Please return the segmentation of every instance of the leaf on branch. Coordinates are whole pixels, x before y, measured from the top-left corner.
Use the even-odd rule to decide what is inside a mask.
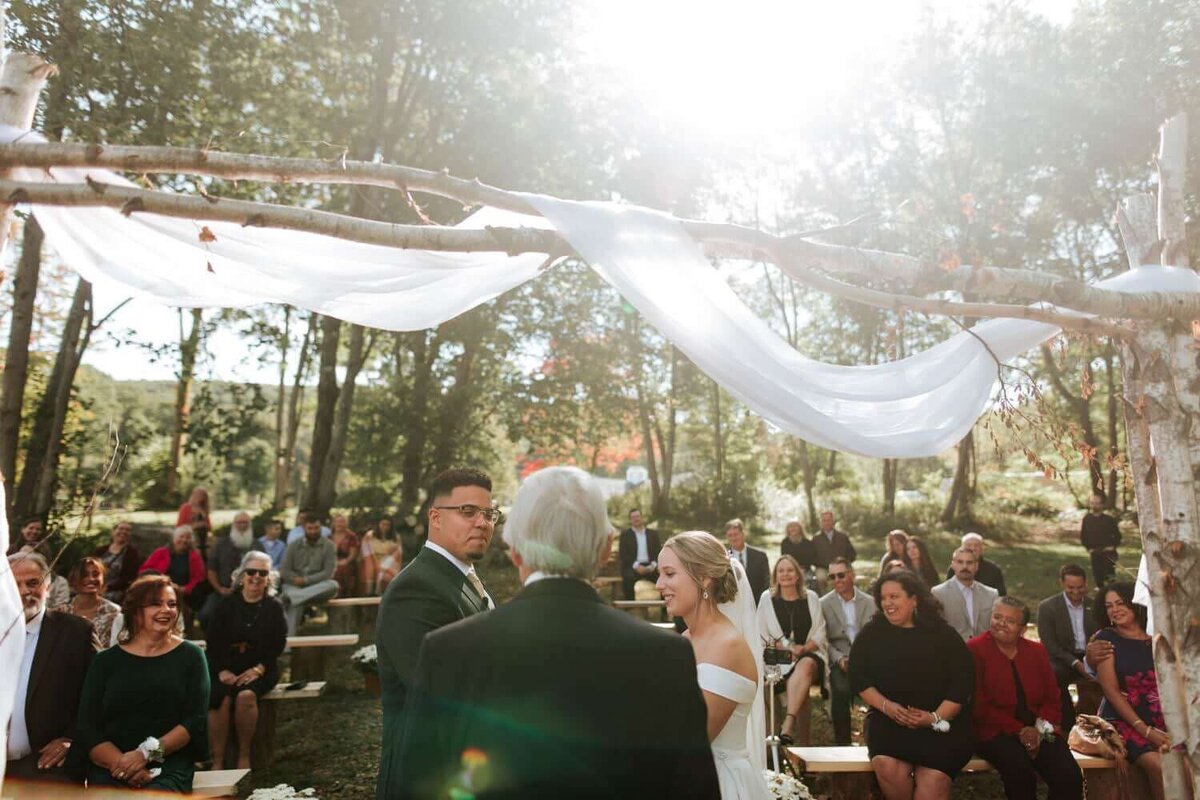
[[[1095,461],[1097,452],[1097,448],[1084,443],[1078,443],[1076,447],[1080,454],[1082,463],[1085,467],[1089,465]]]
[[[1095,388],[1092,378],[1089,366],[1085,363],[1082,368],[1081,375],[1081,398],[1086,401],[1094,394]]]
[[[206,266],[207,272],[214,274],[215,274],[215,270],[212,265],[211,262],[206,262]]]
[[[120,212],[123,216],[128,217],[137,211],[145,211],[145,205],[141,197],[135,197],[122,205]]]
[[[198,236],[200,242],[205,243],[209,243],[217,241],[217,238],[208,226],[202,226]]]

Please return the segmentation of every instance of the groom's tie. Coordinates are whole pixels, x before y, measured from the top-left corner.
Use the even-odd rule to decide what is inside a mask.
[[[472,568],[467,574],[467,578],[480,598],[484,601],[485,607],[490,608],[494,608],[494,603],[486,591],[482,582],[475,571]]]

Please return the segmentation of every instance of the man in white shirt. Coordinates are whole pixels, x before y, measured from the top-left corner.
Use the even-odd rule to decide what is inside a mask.
[[[989,630],[992,607],[999,595],[997,591],[975,580],[978,563],[972,550],[962,547],[954,551],[952,562],[954,577],[934,587],[931,592],[942,602],[945,620],[960,634],[964,641]]]
[[[1062,702],[1064,727],[1075,717],[1075,710],[1068,687],[1074,683],[1079,687],[1082,713],[1092,713],[1095,709],[1086,700],[1096,696],[1097,686],[1084,658],[1088,641],[1097,628],[1087,596],[1088,585],[1086,571],[1078,564],[1067,564],[1060,569],[1059,574],[1062,591],[1042,601],[1038,607],[1037,620],[1039,639],[1046,648],[1059,685]]]
[[[644,517],[640,509],[634,508],[629,511],[629,527],[621,533],[619,541],[619,566],[626,600],[635,600],[635,584],[640,581],[646,581],[652,584],[658,580],[657,557],[661,547],[657,530],[646,528]]]
[[[828,573],[834,589],[820,599],[821,609],[825,620],[828,643],[830,690],[830,711],[835,733],[835,745],[851,745],[851,727],[850,706],[853,698],[848,677],[849,657],[851,647],[858,634],[875,613],[876,608],[873,597],[856,587],[854,570],[847,559],[839,557],[829,564]]]
[[[10,571],[21,595],[25,625],[25,649],[21,663],[13,666],[19,670],[6,750],[6,776],[14,778],[75,782],[64,765],[75,733],[77,710],[84,680],[93,652],[91,644],[91,623],[74,615],[47,610],[51,570],[43,557],[36,553],[19,553],[8,557]]]

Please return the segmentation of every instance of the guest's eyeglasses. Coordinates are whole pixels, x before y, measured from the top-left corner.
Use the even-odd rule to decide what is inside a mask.
[[[842,572],[838,573],[830,573],[829,577],[834,580],[840,580],[846,577],[850,573],[846,572]]]
[[[269,576],[270,571],[266,569],[254,569],[248,568],[244,570],[244,574],[248,576],[267,577]]]
[[[435,506],[434,508],[441,510],[454,510],[459,512],[465,519],[472,520],[481,515],[485,521],[492,524],[496,523],[501,519],[502,515],[501,511],[496,508],[486,508],[471,504],[463,504],[454,506]]]

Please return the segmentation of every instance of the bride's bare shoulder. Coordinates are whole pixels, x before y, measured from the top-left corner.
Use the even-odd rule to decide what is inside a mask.
[[[739,673],[753,680],[757,672],[753,655],[744,637],[734,627],[730,626],[711,638],[705,660],[723,668]]]

